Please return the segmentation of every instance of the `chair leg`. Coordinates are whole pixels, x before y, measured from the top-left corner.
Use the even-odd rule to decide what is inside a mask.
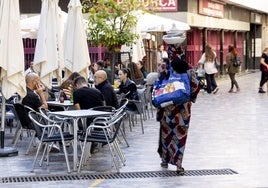
[[[121,133],[124,140],[128,148],[129,146],[129,144],[126,138],[126,136],[122,129],[120,127],[119,131],[120,129],[120,133]]]
[[[114,145],[119,157],[120,158],[123,165],[125,165],[126,158],[125,157],[121,149],[120,148],[119,144],[117,140],[115,140],[114,143]]]
[[[18,127],[15,132],[15,133],[14,137],[12,141],[13,147],[16,147],[18,141],[23,131],[23,128],[22,127]]]
[[[85,159],[84,160],[85,156],[84,157],[85,154],[86,148],[85,150],[86,146],[86,143],[87,145],[86,139],[83,144],[81,156],[78,168],[78,173],[80,173],[81,169],[81,167]]]
[[[131,115],[129,114],[127,114],[129,122],[130,132],[132,132],[132,124]]]
[[[143,123],[142,115],[140,113],[140,119],[142,131],[143,135],[144,134],[144,130]]]
[[[34,143],[36,132],[35,134],[35,130],[32,134],[31,139],[26,151],[26,155],[30,154],[29,153],[29,151],[31,147]]]
[[[40,142],[38,146],[38,147],[34,160],[32,165],[32,169],[31,172],[35,171],[34,170],[37,159],[38,155],[42,145],[44,144],[41,142]]]
[[[71,172],[68,158],[68,154],[67,153],[65,141],[63,139],[62,143],[65,157],[66,160],[67,170],[69,174]]]
[[[116,157],[115,151],[112,151],[116,149],[114,148],[113,143],[110,143],[108,142],[109,149],[112,156],[114,166],[115,166],[117,172],[120,173],[118,164],[116,163],[118,163],[118,159]]]

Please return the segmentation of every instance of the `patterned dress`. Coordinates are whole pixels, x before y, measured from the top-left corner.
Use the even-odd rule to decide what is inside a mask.
[[[185,147],[187,136],[190,119],[191,113],[191,108],[192,102],[188,102],[181,105],[171,105],[165,108],[158,109],[157,116],[157,120],[160,121],[160,135],[158,152],[163,162],[175,165],[180,167],[182,162]]]

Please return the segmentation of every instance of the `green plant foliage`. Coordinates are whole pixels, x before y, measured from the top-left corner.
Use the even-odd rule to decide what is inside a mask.
[[[140,4],[139,0],[123,0],[118,3],[114,0],[99,0],[95,3],[91,3],[88,10],[89,17],[88,18],[89,22],[88,29],[89,38],[92,42],[93,45],[98,46],[104,46],[110,51],[114,49],[114,47],[133,43],[137,39],[138,35],[135,33],[133,31],[137,24],[137,17],[131,13],[133,11],[142,9],[142,5]]]

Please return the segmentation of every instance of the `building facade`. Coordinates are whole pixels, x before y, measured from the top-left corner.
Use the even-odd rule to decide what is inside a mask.
[[[239,55],[243,61],[242,70],[250,70],[259,68],[259,61],[262,51],[267,45],[267,26],[268,22],[267,17],[267,13],[256,10],[252,10],[248,8],[233,4],[231,2],[224,0],[190,0],[186,1],[182,0],[178,0],[177,3],[178,11],[167,12],[160,12],[159,15],[188,23],[191,28],[187,33],[187,40],[185,43],[187,55],[187,61],[194,66],[196,65],[203,51],[206,44],[210,44],[217,54],[217,58],[221,65],[220,71],[223,75],[224,71],[225,57],[228,51],[228,45],[234,45],[238,50]]]
[[[189,24],[191,28],[187,33],[187,38],[183,45],[184,45],[186,53],[186,59],[191,65],[196,66],[206,44],[210,44],[217,54],[217,58],[220,63],[220,73],[224,74],[225,57],[228,50],[228,45],[233,45],[238,49],[238,53],[243,62],[241,69],[241,71],[259,69],[259,62],[262,51],[268,44],[268,27],[267,29],[268,21],[267,13],[245,7],[240,5],[234,4],[227,0],[158,0],[156,14],[165,17],[184,22]],[[147,54],[145,58],[146,64],[148,71],[157,71],[156,58],[157,45],[163,43],[162,39],[163,33],[151,33],[153,37],[144,40]],[[41,10],[41,1],[33,0],[24,0],[20,2],[21,14],[39,14]],[[63,11],[67,11],[67,6],[70,0],[60,0],[59,5]],[[25,51],[32,51],[34,50],[33,46],[27,48],[28,43],[24,41],[25,47]],[[91,47],[91,51],[89,53],[96,53],[96,49]],[[31,61],[33,54],[26,60]],[[96,56],[90,54],[92,58]],[[33,40],[33,45],[36,43]]]

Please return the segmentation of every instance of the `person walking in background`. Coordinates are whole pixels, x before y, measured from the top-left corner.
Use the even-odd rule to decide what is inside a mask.
[[[157,109],[157,119],[160,123],[159,140],[158,152],[161,159],[161,167],[168,168],[168,164],[176,165],[178,174],[184,174],[184,169],[182,166],[182,164],[187,137],[189,125],[191,114],[191,108],[192,102],[190,101],[183,104],[172,105],[162,108]],[[171,62],[171,66],[175,74],[186,73],[188,69],[188,65],[184,60],[183,62],[179,57]],[[198,88],[198,84],[191,84],[191,87],[193,90]],[[191,100],[194,101],[198,93],[193,94]],[[163,78],[168,79],[169,77]]]
[[[163,59],[168,58],[168,54],[166,50],[165,52],[164,45],[162,44],[158,46],[157,59],[158,68],[163,62]]]
[[[106,106],[112,106],[116,108],[118,107],[118,102],[116,94],[113,87],[112,86],[108,81],[107,79],[107,75],[105,71],[104,70],[100,70],[96,72],[94,76],[94,80],[95,88],[99,90],[102,94],[105,100]]]
[[[264,89],[263,91],[263,86],[268,80],[268,47],[266,47],[263,52],[260,60],[260,66],[261,74],[261,78],[259,86],[259,90],[258,93],[265,93]]]
[[[227,72],[229,75],[231,82],[231,87],[229,91],[227,92],[231,93],[234,92],[233,88],[236,87],[236,92],[239,92],[240,90],[239,86],[235,78],[236,73],[240,72],[239,71],[239,66],[235,67],[234,64],[235,61],[237,57],[237,52],[233,45],[229,45],[228,48],[228,52],[226,56],[226,66]]]
[[[139,69],[142,73],[144,78],[146,78],[148,73],[147,72],[144,66],[144,62],[140,60],[141,61],[136,62],[136,64]]]
[[[34,62],[30,62],[28,69],[25,70],[25,75],[26,75],[30,73],[37,73],[38,74],[34,68]]]
[[[216,94],[217,93],[219,89],[216,82],[215,77],[215,75],[218,71],[215,65],[216,54],[215,51],[213,51],[210,45],[206,45],[205,50],[206,51],[202,54],[201,58],[198,63],[204,64],[205,75],[207,84],[207,93],[212,93]]]

